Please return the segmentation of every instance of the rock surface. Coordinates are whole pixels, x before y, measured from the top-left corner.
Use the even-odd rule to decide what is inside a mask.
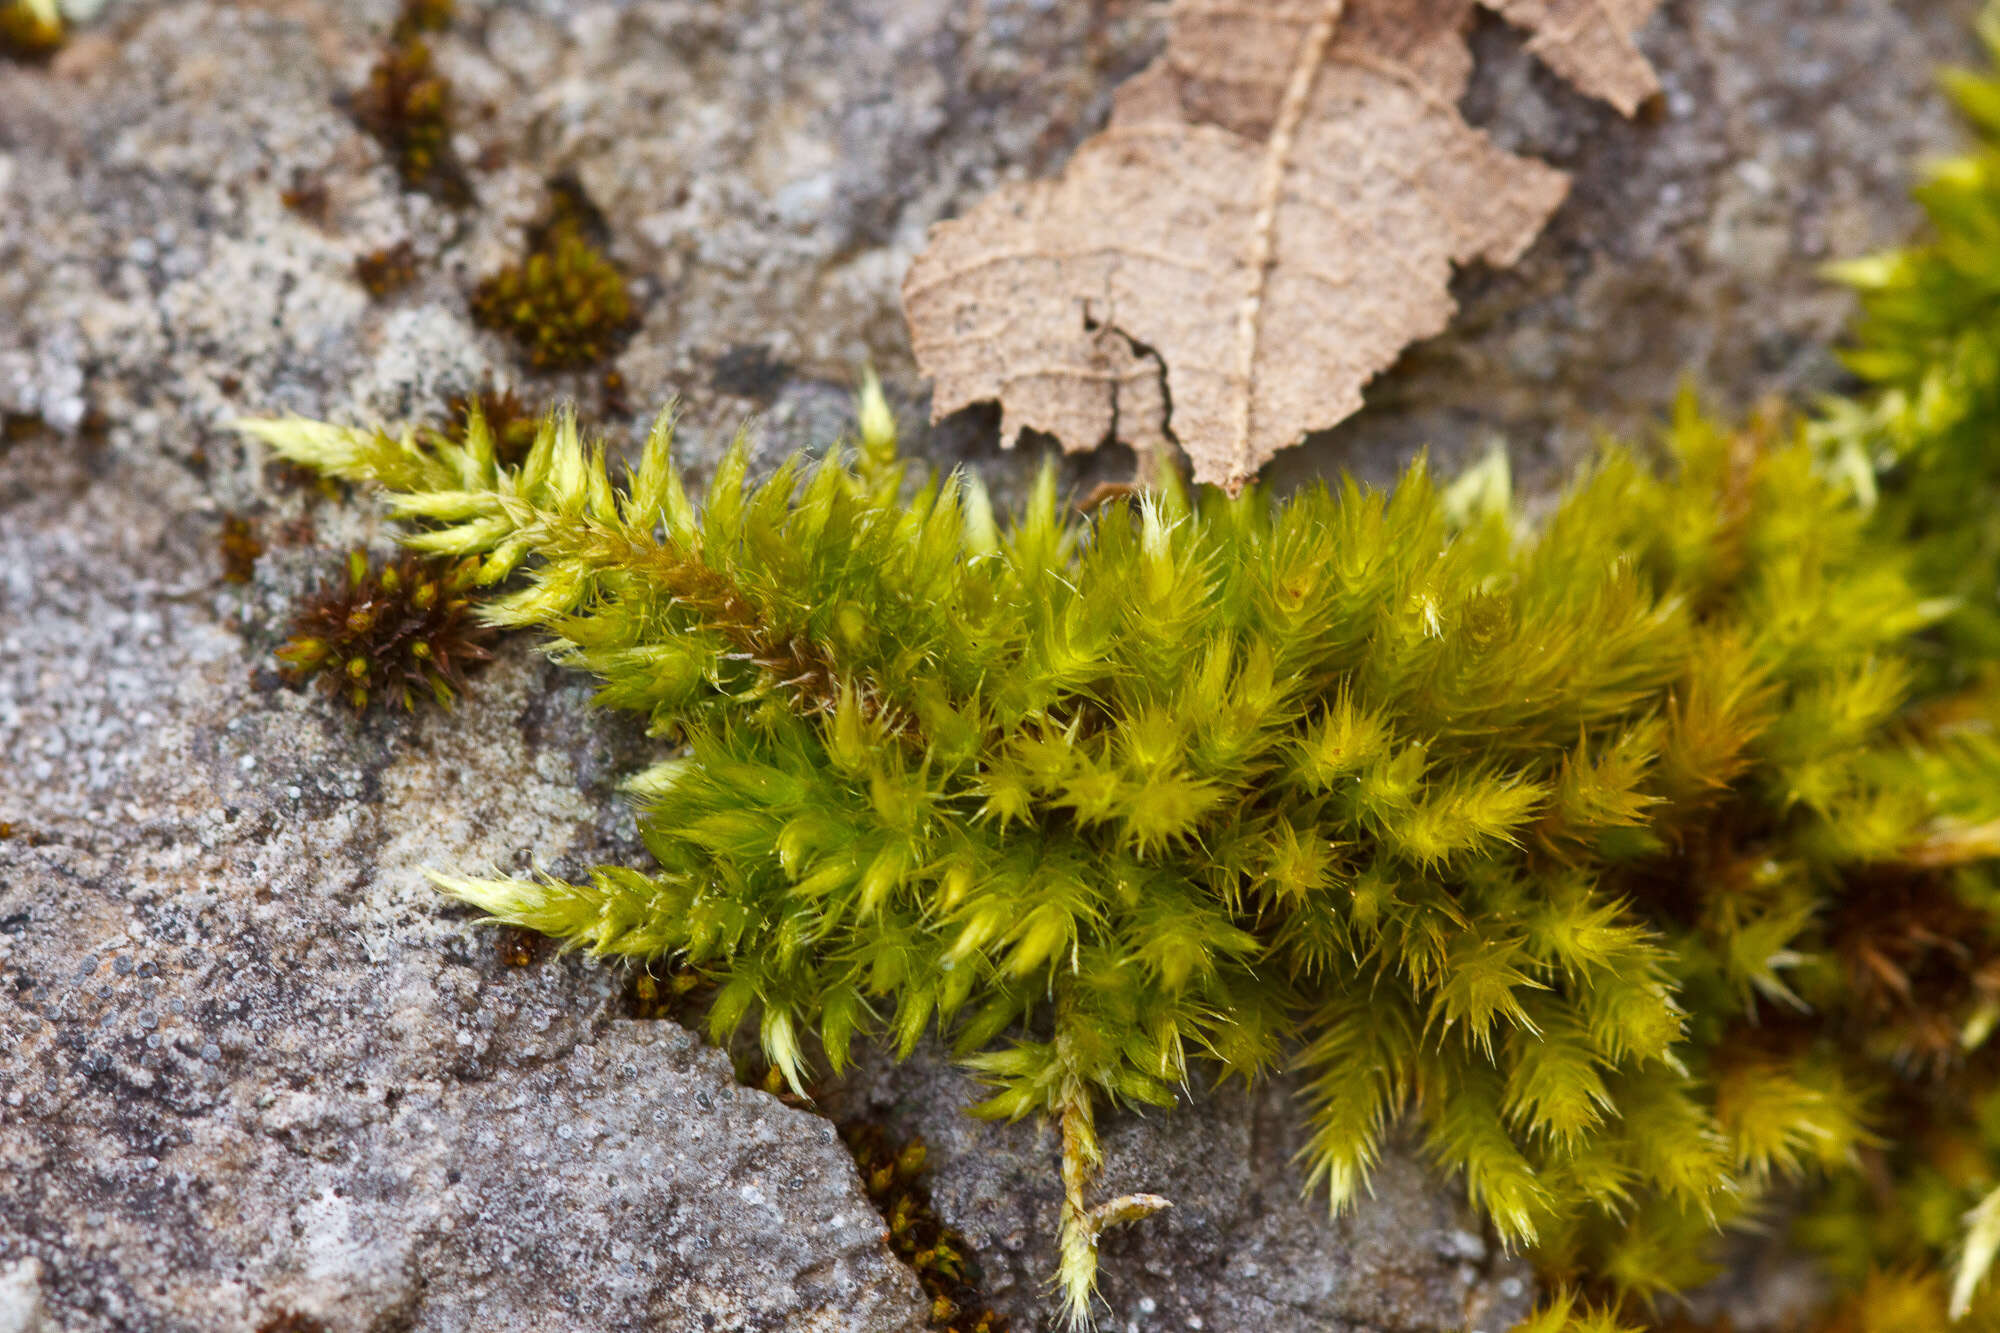
[[[924,1313],[826,1122],[734,1086],[726,1062],[671,1027],[623,1020],[618,978],[579,959],[513,960],[424,886],[419,867],[557,871],[639,855],[612,791],[645,741],[584,707],[588,690],[510,646],[458,713],[355,721],[323,699],[279,689],[265,667],[293,600],[344,546],[383,539],[367,505],[331,503],[266,467],[226,430],[239,413],[430,417],[488,373],[536,398],[567,391],[614,433],[683,392],[687,459],[698,473],[747,413],[763,458],[840,430],[856,366],[871,357],[919,418],[895,289],[925,227],[1009,175],[1044,173],[1101,120],[1112,85],[1158,49],[1158,9],[1135,0],[727,0],[469,5],[437,50],[463,104],[459,147],[481,204],[462,213],[405,190],[340,104],[365,78],[394,6],[309,0],[112,4],[47,71],[0,65],[0,825],[0,1328],[254,1330],[294,1314],[334,1329],[580,1328],[917,1329]],[[1968,48],[1963,1],[1681,0],[1644,34],[1669,90],[1656,116],[1628,126],[1541,76],[1497,24],[1478,35],[1485,68],[1468,108],[1507,142],[1575,172],[1576,196],[1521,269],[1461,279],[1467,316],[1378,386],[1375,409],[1287,462],[1288,476],[1347,462],[1379,477],[1421,442],[1458,456],[1506,433],[1530,474],[1571,457],[1588,421],[1654,412],[1686,365],[1731,401],[1830,382],[1823,344],[1845,307],[1812,277],[1820,260],[1895,238],[1911,220],[1901,185],[1913,156],[1951,134],[1928,69]],[[1481,1303],[1499,1321],[1522,1295],[1466,1228],[1457,1190],[1398,1162],[1369,1210],[1331,1225],[1282,1169],[1292,1123],[1277,1092],[1111,1125],[1112,1187],[1165,1186],[1178,1208],[1107,1242],[1108,1293],[1134,1328],[1447,1328]],[[601,212],[644,314],[610,389],[594,374],[532,380],[467,314],[466,287],[513,256],[555,177],[574,178]],[[950,1115],[965,1089],[933,1059],[856,1084],[846,1101],[932,1140],[940,1203],[983,1247],[997,1302],[1036,1321],[1052,1200],[1048,1144]],[[915,448],[986,469],[1002,490],[1025,469],[993,448],[990,413],[914,433]],[[356,257],[407,239],[420,261],[416,286],[378,302],[354,278]],[[217,540],[225,514],[249,517],[268,548],[247,586],[224,584]]]
[[[1443,1189],[1410,1155],[1390,1150],[1373,1177],[1373,1198],[1349,1215],[1330,1220],[1323,1196],[1306,1195],[1294,1156],[1306,1143],[1292,1086],[1275,1079],[1254,1090],[1200,1091],[1173,1112],[1114,1117],[1102,1137],[1107,1163],[1093,1198],[1136,1192],[1161,1192],[1173,1202],[1168,1211],[1107,1234],[1101,1246],[1102,1289],[1110,1327],[1146,1330],[1294,1330],[1305,1333],[1432,1329],[1503,1333],[1529,1312],[1534,1288],[1529,1264],[1500,1254],[1453,1190]],[[826,1095],[825,1110],[837,1117],[883,1124],[896,1139],[921,1138],[934,1165],[926,1180],[936,1209],[964,1233],[983,1268],[981,1288],[997,1309],[1027,1328],[1045,1308],[1050,1263],[1046,1240],[1056,1229],[1061,1198],[1056,1134],[1029,1124],[996,1125],[971,1119],[961,1109],[984,1097],[978,1083],[932,1051],[903,1066],[869,1060]]]
[[[916,1282],[881,1245],[881,1227],[828,1123],[736,1086],[728,1060],[674,1025],[620,1020],[617,978],[580,960],[532,959],[439,905],[422,865],[576,868],[584,861],[629,855],[609,783],[631,738],[584,715],[582,693],[521,650],[495,663],[457,713],[356,722],[319,697],[259,687],[242,630],[243,597],[214,591],[208,525],[124,484],[66,441],[37,441],[11,452],[0,526],[0,744],[10,759],[0,869],[0,1162],[0,1264],[12,1264],[18,1305],[41,1304],[48,1329],[251,1330],[295,1314],[326,1330],[523,1328],[908,1330],[922,1326]]]

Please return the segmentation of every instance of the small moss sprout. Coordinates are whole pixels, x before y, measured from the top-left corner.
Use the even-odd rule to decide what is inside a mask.
[[[926,1149],[920,1138],[897,1143],[879,1125],[856,1123],[843,1126],[839,1134],[855,1159],[866,1194],[885,1220],[891,1248],[913,1269],[930,1304],[928,1325],[941,1333],[1007,1333],[1009,1322],[988,1308],[976,1287],[977,1275],[964,1237],[939,1219],[924,1181]]]
[[[348,555],[341,578],[310,596],[293,620],[290,637],[276,652],[284,676],[297,683],[317,679],[326,691],[345,700],[358,714],[377,701],[412,709],[421,697],[448,706],[465,687],[465,669],[491,655],[485,645],[491,633],[474,617],[471,563],[412,551],[379,565],[358,549]]]
[[[530,367],[540,371],[572,370],[593,366],[611,357],[623,344],[637,322],[624,271],[604,255],[592,233],[601,231],[601,223],[578,187],[560,182],[553,189],[549,215],[530,230],[526,257],[480,281],[472,297],[472,310],[479,324],[512,337]]]
[[[379,300],[396,294],[414,285],[419,275],[414,245],[408,239],[360,255],[355,261],[354,269],[357,280],[370,295]]]
[[[218,541],[218,551],[222,562],[224,581],[233,584],[248,584],[254,576],[255,563],[264,553],[264,546],[253,521],[242,515],[229,515],[224,518]]]
[[[430,0],[410,0],[401,12],[387,46],[354,98],[354,118],[384,147],[406,187],[430,194],[450,205],[465,205],[472,200],[471,186],[452,146],[453,100],[451,81],[436,68],[433,52],[425,35],[448,27],[453,7]]]

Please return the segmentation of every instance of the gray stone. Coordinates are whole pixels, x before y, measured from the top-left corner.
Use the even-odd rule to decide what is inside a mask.
[[[28,1259],[0,1267],[0,1333],[40,1333],[46,1328],[45,1311],[41,1298],[42,1267],[37,1260]]]
[[[0,1311],[46,1308],[55,1328],[245,1331],[292,1313],[334,1330],[532,1328],[916,1329],[922,1306],[827,1123],[735,1085],[728,1060],[674,1025],[621,1020],[618,977],[579,958],[516,966],[422,879],[424,865],[574,873],[585,862],[635,854],[609,786],[638,738],[584,716],[584,696],[517,644],[456,713],[357,722],[320,697],[259,687],[241,619],[272,589],[218,593],[205,523],[97,476],[70,441],[17,445],[0,514],[0,751],[8,756],[0,860],[0,1159],[0,1264],[12,1264]]]
[[[1198,1090],[1172,1111],[1112,1116],[1103,1125],[1104,1175],[1093,1187],[1093,1201],[1132,1191],[1164,1194],[1170,1209],[1106,1234],[1099,1251],[1107,1327],[1142,1330],[1297,1330],[1301,1333],[1356,1333],[1377,1329],[1505,1332],[1530,1310],[1535,1286],[1527,1263],[1501,1254],[1460,1198],[1402,1150],[1389,1151],[1373,1178],[1372,1196],[1349,1214],[1332,1219],[1322,1195],[1308,1195],[1294,1157],[1306,1142],[1294,1086],[1275,1078],[1254,1089]],[[964,1233],[982,1267],[981,1290],[1020,1327],[1040,1327],[1051,1311],[1048,1289],[1061,1196],[1058,1135],[1029,1123],[993,1124],[964,1114],[985,1095],[975,1080],[929,1049],[901,1067],[874,1056],[825,1095],[825,1109],[835,1117],[884,1124],[897,1139],[922,1138],[931,1167],[927,1184],[938,1212]]]
[[[1004,496],[1025,472],[977,410],[929,431],[901,325],[896,287],[926,228],[1006,178],[1047,173],[1102,120],[1112,87],[1159,49],[1157,5],[1016,0],[655,0],[471,4],[437,49],[463,103],[460,141],[480,206],[459,212],[404,189],[339,103],[365,76],[394,7],[390,0],[118,0],[47,71],[0,65],[0,527],[0,864],[0,1328],[250,1330],[291,1312],[337,1329],[579,1328],[908,1329],[924,1314],[825,1122],[733,1085],[726,1063],[673,1028],[624,1021],[617,976],[577,958],[518,968],[424,883],[421,867],[560,873],[641,855],[613,787],[650,749],[631,726],[586,711],[588,689],[510,645],[459,712],[355,721],[322,699],[276,688],[267,667],[292,602],[344,546],[385,544],[378,515],[287,482],[227,429],[238,414],[293,411],[353,420],[431,416],[489,374],[534,398],[569,393],[616,438],[682,393],[684,457],[699,477],[746,418],[762,462],[841,429],[858,365],[880,365],[922,455],[984,469]],[[1369,412],[1284,461],[1281,481],[1347,465],[1382,478],[1422,444],[1457,458],[1505,437],[1531,480],[1560,471],[1599,421],[1626,428],[1658,412],[1684,368],[1729,404],[1835,382],[1827,346],[1848,306],[1815,269],[1904,233],[1910,164],[1953,134],[1929,67],[1968,50],[1969,1],[1671,0],[1643,37],[1668,87],[1656,114],[1627,124],[1538,71],[1501,24],[1483,26],[1470,113],[1504,141],[1575,172],[1573,201],[1517,270],[1463,275],[1464,318],[1374,387]],[[1297,1124],[1278,1087],[1107,1124],[1110,1188],[1164,1188],[1177,1208],[1106,1241],[1106,1294],[1129,1327],[1446,1329],[1520,1309],[1523,1279],[1469,1228],[1455,1187],[1394,1156],[1372,1206],[1332,1223],[1285,1166]],[[593,374],[533,378],[467,314],[467,288],[512,257],[555,176],[576,179],[603,213],[644,315],[618,362],[623,403]],[[958,1117],[964,1081],[928,1058],[859,1081],[830,1107],[880,1115],[931,1140],[940,1206],[977,1241],[998,1302],[1036,1323],[1053,1228],[1053,1144]],[[423,267],[413,289],[373,302],[352,274],[355,257],[407,239]],[[215,541],[225,513],[252,516],[270,548],[247,586],[224,585]],[[323,221],[283,205],[296,172],[326,189]],[[1126,467],[1116,456],[1066,465],[1078,485]]]

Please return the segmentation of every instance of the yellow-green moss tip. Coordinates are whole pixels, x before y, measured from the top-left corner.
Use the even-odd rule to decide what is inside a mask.
[[[65,36],[64,24],[56,0],[0,0],[0,54],[23,60],[38,61],[48,59],[61,45]]]

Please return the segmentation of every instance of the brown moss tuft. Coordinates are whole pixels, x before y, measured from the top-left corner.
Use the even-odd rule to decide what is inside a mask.
[[[1984,913],[1960,900],[1947,881],[1935,875],[1893,875],[1859,885],[1832,916],[1829,931],[1832,956],[1839,961],[1846,981],[1848,1006],[1862,1026],[1864,1042],[1871,1052],[1905,1070],[1936,1075],[1966,1056],[1963,1034],[1970,1014],[2000,1002],[2000,951],[1989,936]]]
[[[294,1311],[280,1311],[274,1313],[258,1326],[257,1333],[331,1333],[330,1326],[320,1319]]]
[[[0,412],[0,455],[4,453],[15,444],[43,437],[53,433],[42,417],[36,414],[29,414]]]
[[[373,297],[381,299],[406,289],[414,284],[418,276],[416,256],[412,243],[406,239],[392,246],[382,248],[357,257],[354,269],[356,278]]]
[[[546,937],[522,928],[508,927],[500,931],[496,950],[501,960],[506,966],[514,968],[526,968],[536,964],[540,959],[548,942]]]
[[[472,202],[471,186],[451,146],[452,92],[449,80],[436,69],[431,48],[419,33],[436,30],[428,25],[434,6],[414,2],[406,6],[394,30],[390,44],[355,97],[354,113],[358,123],[379,141],[395,163],[405,186],[425,192],[455,207]],[[409,22],[412,11],[423,10],[424,23]]]
[[[593,236],[602,232],[602,219],[577,187],[559,182],[553,186],[550,214],[528,232],[528,251],[522,261],[484,279],[473,292],[472,309],[479,324],[511,336],[531,366],[538,370],[578,369],[600,363],[618,351],[635,326],[636,318],[623,271],[603,254]]]
[[[441,32],[448,29],[455,17],[455,0],[406,0],[392,30],[392,40],[400,42],[409,40],[421,34]]]
[[[632,1016],[644,1020],[679,1020],[708,1000],[710,990],[699,973],[689,970],[672,970],[658,976],[644,969],[632,973],[629,1000]]]
[[[922,1180],[927,1152],[920,1138],[897,1145],[878,1124],[852,1122],[839,1130],[858,1166],[866,1192],[887,1225],[890,1247],[914,1270],[931,1305],[930,1327],[950,1333],[1006,1333],[1007,1321],[988,1307],[976,1286],[979,1274],[962,1235],[939,1220]]]
[[[454,395],[447,401],[447,416],[440,429],[454,439],[463,438],[475,408],[491,432],[498,461],[507,466],[516,466],[526,457],[538,433],[541,418],[523,402],[512,387],[498,388],[488,379],[474,392]]]
[[[289,640],[276,651],[284,676],[297,684],[317,677],[328,692],[345,698],[359,713],[376,700],[395,701],[412,710],[421,691],[448,706],[465,686],[465,667],[491,656],[485,645],[492,633],[473,617],[473,564],[408,552],[380,568],[372,567],[365,551],[350,552],[343,580],[318,590],[294,617]]]
[[[255,563],[265,549],[253,522],[241,516],[231,515],[224,518],[218,544],[223,564],[223,577],[226,582],[237,584],[248,583],[253,576]]]
[[[293,168],[289,187],[280,192],[280,200],[285,208],[317,226],[325,226],[330,208],[330,193],[323,177],[303,168]]]

